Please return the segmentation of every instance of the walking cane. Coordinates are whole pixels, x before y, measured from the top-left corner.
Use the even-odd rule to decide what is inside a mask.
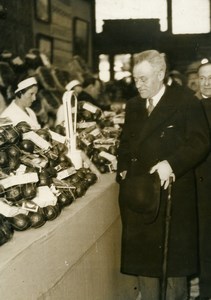
[[[169,181],[168,192],[166,205],[165,224],[164,246],[163,253],[162,275],[161,284],[161,300],[166,300],[167,282],[167,269],[168,255],[169,239],[171,220],[171,215],[172,201],[171,196],[172,192],[172,188],[173,178],[171,177],[170,176]]]

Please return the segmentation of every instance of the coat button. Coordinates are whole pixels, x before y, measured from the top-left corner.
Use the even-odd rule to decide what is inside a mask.
[[[139,159],[135,158],[132,158],[131,161],[133,162],[135,162]]]
[[[203,177],[199,177],[199,181],[202,182],[203,182],[204,178],[203,180]]]

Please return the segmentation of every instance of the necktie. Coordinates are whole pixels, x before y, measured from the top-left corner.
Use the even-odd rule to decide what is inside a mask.
[[[148,114],[149,117],[150,115],[153,110],[155,106],[153,104],[153,99],[151,98],[149,99],[148,100],[149,104],[147,108]]]

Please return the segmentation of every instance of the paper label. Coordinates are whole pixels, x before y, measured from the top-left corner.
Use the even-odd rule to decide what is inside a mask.
[[[23,139],[27,139],[30,140],[36,145],[40,148],[44,150],[48,150],[51,146],[52,145],[36,133],[34,131],[30,131],[28,132],[23,134]]]
[[[29,213],[27,212],[21,208],[16,206],[10,206],[9,204],[2,202],[4,201],[3,197],[1,200],[0,198],[0,213],[7,217],[12,217],[17,215],[21,213],[26,215]]]
[[[99,128],[95,128],[97,129],[92,130],[89,134],[93,135],[95,137],[99,135],[100,133],[100,132]]]
[[[82,138],[81,141],[82,143],[83,141],[84,145],[88,146],[92,143],[91,142],[84,138]]]
[[[116,113],[111,111],[103,111],[103,113],[106,118],[111,117],[115,117]]]
[[[22,205],[22,209],[27,210],[25,211],[37,212],[39,207],[35,202],[26,200],[24,201],[23,201]]]
[[[36,158],[32,158],[25,156],[21,156],[20,161],[21,159],[21,162],[27,166],[33,167],[39,169],[40,171],[40,169],[45,167],[48,162],[47,159]]]
[[[8,58],[12,57],[12,53],[8,52],[9,53],[1,53],[1,56],[5,58]]]
[[[27,166],[23,164],[19,164],[21,165],[17,168],[19,169],[16,169],[16,175],[20,175],[25,173],[26,171]]]
[[[105,144],[102,144],[98,145],[94,145],[94,149],[97,149],[102,147],[107,149],[108,150],[110,146],[110,145]]]
[[[111,138],[106,138],[108,139],[102,138],[104,139],[97,139],[94,141],[94,145],[102,145],[100,146],[105,145],[115,145],[116,142],[115,139]]]
[[[96,122],[80,122],[82,123],[77,123],[77,128],[79,129],[83,129],[96,125]]]
[[[0,179],[0,184],[6,189],[13,186],[18,185],[29,183],[36,182],[38,182],[39,178],[38,179],[38,174],[35,172],[31,173],[27,173],[20,175],[13,175],[1,180]]]
[[[76,173],[76,171],[74,167],[70,167],[70,168],[63,170],[57,173],[57,179],[61,180],[66,178]]]
[[[87,102],[83,104],[83,109],[85,109],[93,113],[95,113],[96,112],[98,108],[90,103],[87,103]]]
[[[100,156],[105,158],[112,163],[112,166],[115,171],[117,168],[117,161],[116,156],[113,155],[104,151],[102,151],[99,153],[99,157]]]
[[[113,118],[113,123],[116,124],[124,124],[125,118],[121,117],[115,117],[117,118]]]
[[[66,140],[66,137],[53,131],[49,130],[50,133],[53,140],[58,142],[64,144]]]
[[[36,197],[32,199],[34,203],[35,203],[41,207],[45,207],[49,205],[56,205],[57,201],[57,197],[56,197],[48,186],[41,186],[37,188],[37,193]]]
[[[18,56],[12,60],[13,64],[18,65],[22,65],[23,64],[23,60]]]

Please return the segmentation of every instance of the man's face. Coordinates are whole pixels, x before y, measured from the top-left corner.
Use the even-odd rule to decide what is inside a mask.
[[[199,70],[198,76],[199,78],[199,87],[201,94],[205,95],[207,97],[211,97],[211,65],[203,65]]]
[[[164,76],[164,72],[161,70],[159,71],[152,66],[148,61],[144,61],[134,66],[133,71],[133,75],[135,83],[139,93],[142,98],[150,98],[156,95],[159,91],[163,83]]]
[[[197,92],[199,88],[198,77],[197,73],[191,73],[187,75],[187,86],[192,90],[195,92]]]

